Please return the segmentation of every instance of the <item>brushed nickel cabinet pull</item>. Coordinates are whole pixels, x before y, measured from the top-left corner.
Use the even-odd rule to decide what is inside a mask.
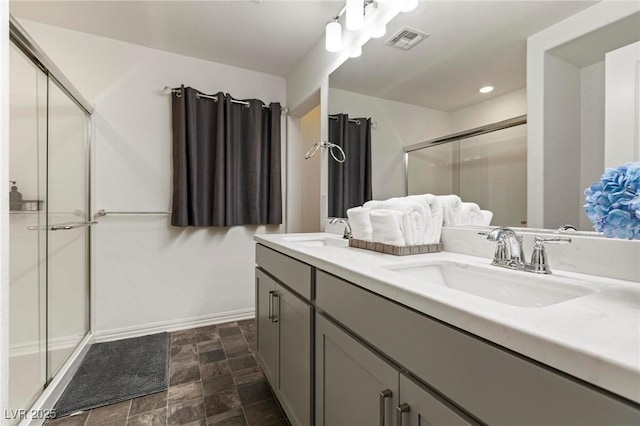
[[[392,396],[392,392],[390,389],[386,389],[382,391],[381,391],[379,395],[380,411],[380,426],[385,426],[386,413],[385,412],[386,398],[390,398]]]
[[[280,298],[278,293],[277,292],[273,292],[272,300],[277,300],[277,315],[275,309],[271,312],[273,312],[271,320],[273,323],[277,323],[279,321],[280,309]]]
[[[269,291],[268,310],[268,319],[272,320],[273,323],[273,297],[275,293],[275,291]]]
[[[396,407],[397,413],[397,419],[396,426],[402,426],[403,422],[403,414],[405,413],[409,413],[410,411],[410,407],[407,403],[402,403]]]

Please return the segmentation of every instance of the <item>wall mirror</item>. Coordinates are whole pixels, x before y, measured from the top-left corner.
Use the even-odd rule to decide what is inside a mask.
[[[628,19],[615,40],[610,40],[615,31],[600,35],[609,41],[600,44],[597,37],[575,42],[550,54],[574,59],[588,54],[590,46],[598,46],[598,54],[591,52],[588,71],[579,66],[577,87],[582,89],[583,106],[573,105],[578,115],[599,113],[601,127],[583,130],[583,138],[599,138],[599,151],[586,147],[572,154],[583,164],[562,170],[571,184],[572,198],[570,202],[559,202],[558,215],[541,223],[528,220],[533,206],[528,205],[528,194],[533,188],[527,177],[531,162],[528,158],[527,89],[527,38],[597,3],[593,2],[421,2],[415,12],[397,15],[388,25],[385,36],[369,40],[363,47],[361,56],[349,59],[329,76],[328,119],[330,142],[340,143],[337,136],[353,142],[355,134],[364,135],[365,147],[346,154],[355,160],[357,171],[330,172],[339,165],[329,164],[328,217],[344,216],[344,212],[369,193],[373,200],[418,193],[457,194],[465,201],[471,201],[494,213],[491,225],[556,229],[563,224],[572,224],[580,231],[591,231],[592,227],[584,213],[584,189],[604,172],[604,72],[594,71],[604,69],[605,53],[640,39],[640,30],[630,31],[633,20],[640,25],[639,15]],[[544,173],[559,165],[550,161],[542,166]],[[594,126],[594,121],[586,116],[583,126]],[[493,90],[485,94],[478,90],[493,85]]]

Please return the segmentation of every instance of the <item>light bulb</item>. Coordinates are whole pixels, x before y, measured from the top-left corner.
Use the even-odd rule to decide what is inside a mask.
[[[409,12],[414,10],[418,5],[418,0],[401,0],[402,2],[400,6],[400,11],[403,12]]]
[[[371,36],[374,38],[379,38],[383,37],[386,33],[386,24],[382,24],[374,28],[371,34]]]
[[[484,94],[489,93],[494,90],[494,87],[492,86],[485,86],[479,89],[480,94],[481,93]]]
[[[326,25],[325,45],[326,50],[330,52],[337,52],[341,50],[342,46],[342,31],[341,24],[336,20],[331,22]]]
[[[364,19],[364,0],[346,0],[346,28],[352,31],[357,31],[361,29],[363,25]]]
[[[352,51],[350,55],[351,58],[356,58],[361,56],[362,52],[362,47],[358,47]]]

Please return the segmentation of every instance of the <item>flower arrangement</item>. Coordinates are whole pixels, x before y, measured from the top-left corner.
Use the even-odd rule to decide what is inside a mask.
[[[586,212],[589,219],[594,225],[595,230],[610,238],[640,239],[640,162],[630,162],[615,169],[607,168],[600,181],[593,184],[585,190]]]

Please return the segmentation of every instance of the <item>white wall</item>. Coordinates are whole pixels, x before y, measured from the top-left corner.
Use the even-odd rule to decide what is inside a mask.
[[[402,162],[403,158],[403,147],[451,133],[449,113],[419,106],[364,95],[337,89],[329,88],[329,114],[347,113],[351,117],[369,117],[378,125],[371,130],[372,148],[372,187],[374,199],[383,199],[404,195],[404,182]]]
[[[288,215],[287,232],[318,232],[320,228],[320,174],[321,152],[317,152],[312,158],[305,160],[305,154],[313,144],[320,140],[320,106],[318,106],[300,119],[294,120],[289,129],[290,140],[289,147],[288,170],[289,185],[288,192]]]
[[[544,156],[544,203],[542,207],[544,212],[543,228],[556,228],[566,223],[575,224],[579,223],[579,214],[578,205],[580,197],[579,191],[580,165],[580,97],[581,91],[580,68],[551,54],[547,54],[545,62],[545,80],[544,119],[546,124],[544,134],[545,145]]]
[[[452,133],[463,131],[527,114],[527,101],[526,88],[523,88],[458,110],[451,113],[451,123]]]
[[[580,115],[580,181],[578,191],[579,195],[578,204],[575,208],[580,212],[578,224],[580,230],[593,230],[592,225],[584,211],[584,190],[599,179],[604,169],[604,145],[605,95],[605,72],[604,61],[580,69],[580,79],[581,85],[580,100],[581,104]]]
[[[546,70],[545,61],[551,56],[548,51],[639,12],[640,5],[636,2],[603,1],[576,14],[528,38],[527,43],[527,49],[528,135],[528,186],[528,219],[530,227],[543,227],[549,224],[546,219],[545,194],[547,176],[544,174],[548,167],[544,160],[548,157],[544,152],[549,148],[546,136],[549,116],[545,109],[547,103],[545,97],[549,94],[545,89],[545,76]]]
[[[267,102],[276,101],[286,104],[285,82],[283,78],[32,22],[24,22],[25,28],[76,86],[95,106],[94,122],[95,189],[93,194],[95,208],[116,211],[167,211],[171,204],[171,129],[170,98],[161,91],[164,86],[188,85],[210,93],[225,91],[239,98],[258,98]],[[213,321],[252,314],[254,307],[253,281],[254,245],[252,238],[255,233],[278,232],[279,227],[247,227],[188,229],[170,227],[167,216],[106,216],[94,228],[94,255],[95,263],[94,310],[95,330],[98,335],[132,332],[151,327],[171,327],[185,321]]]
[[[9,406],[8,396],[9,376],[8,354],[9,340],[9,219],[8,212],[9,208],[8,191],[0,191],[0,410]],[[5,182],[9,181],[8,168],[9,146],[9,123],[8,119],[9,103],[9,2],[3,0],[0,4],[0,181]],[[0,424],[4,424],[8,422],[3,419]]]
[[[605,151],[605,167],[617,167],[631,161],[640,161],[640,127],[638,123],[640,119],[640,41],[639,41],[610,52],[606,54],[606,86]]]

